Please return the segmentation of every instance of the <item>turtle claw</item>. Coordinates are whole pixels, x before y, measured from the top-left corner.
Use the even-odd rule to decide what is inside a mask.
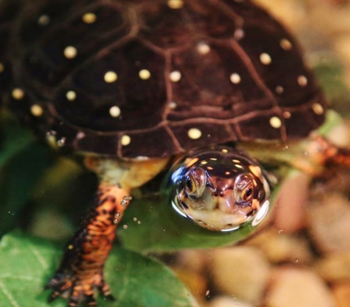
[[[110,293],[109,286],[105,282],[105,281],[98,276],[97,280],[101,280],[99,284],[97,284],[92,280],[83,280],[76,277],[68,277],[61,274],[57,274],[44,287],[45,290],[51,289],[53,291],[49,297],[48,300],[49,303],[60,297],[68,298],[68,307],[75,307],[79,305],[79,303],[84,302],[85,306],[92,307],[97,306],[97,302],[93,295],[94,289],[98,289],[108,300],[113,301],[116,299]]]

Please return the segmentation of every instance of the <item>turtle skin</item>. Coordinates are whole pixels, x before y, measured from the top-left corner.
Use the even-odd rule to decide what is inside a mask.
[[[30,0],[6,0],[1,2],[0,13],[1,36],[4,47],[0,49],[0,62],[3,68],[0,74],[0,92],[11,109],[24,121],[32,125],[42,138],[52,137],[58,146],[75,151],[128,159],[167,157],[198,147],[235,141],[276,140],[302,139],[324,122],[327,103],[311,72],[304,64],[298,44],[282,25],[251,1],[217,0],[113,0]]]

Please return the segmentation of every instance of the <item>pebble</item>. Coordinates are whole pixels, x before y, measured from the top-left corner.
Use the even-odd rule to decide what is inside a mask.
[[[350,207],[347,198],[339,194],[333,193],[335,194],[327,194],[322,200],[318,200],[308,206],[307,213],[309,224],[308,228],[312,238],[319,250],[324,253],[333,252],[350,252],[350,241],[348,235],[350,232]]]
[[[314,267],[318,274],[325,280],[330,283],[342,282],[346,281],[350,282],[350,252],[345,253],[333,253],[320,260],[316,263]]]
[[[225,296],[219,296],[211,301],[208,305],[208,307],[253,307],[253,305],[237,301],[237,299],[231,297]]]
[[[264,254],[270,262],[275,264],[288,262],[293,263],[303,264],[310,263],[313,259],[312,253],[311,253],[309,245],[306,239],[300,236],[288,234],[286,234],[272,227],[271,227],[258,235],[247,241],[247,245],[258,247]]]
[[[277,270],[274,276],[272,285],[267,297],[265,306],[268,307],[336,307],[334,299],[330,291],[320,277],[315,274],[312,270],[289,267],[284,267]]]
[[[333,293],[337,304],[337,307],[350,307],[350,283],[343,283],[345,284],[340,284],[336,285],[333,289]]]
[[[299,173],[292,176],[284,181],[280,191],[279,192],[278,199],[276,203],[274,224],[277,229],[281,229],[286,233],[294,233],[303,228],[306,224],[305,207],[309,193],[309,189],[310,177],[305,174]]]
[[[271,274],[270,266],[265,258],[256,247],[241,246],[240,247],[220,249],[212,251],[211,273],[214,282],[219,292],[227,295],[236,297],[238,300],[255,305],[258,305],[262,298],[270,278]]]

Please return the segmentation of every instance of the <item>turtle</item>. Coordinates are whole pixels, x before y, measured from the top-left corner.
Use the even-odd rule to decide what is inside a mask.
[[[275,183],[265,166],[286,164],[314,175],[321,174],[330,165],[350,165],[349,149],[338,147],[315,132],[327,119],[328,103],[312,72],[305,64],[299,44],[283,25],[262,8],[249,0],[33,0],[3,0],[0,5],[0,35],[3,46],[0,50],[0,85],[1,101],[25,124],[33,128],[37,135],[59,151],[73,153],[83,158],[86,167],[97,174],[99,181],[96,200],[85,221],[66,245],[61,263],[46,287],[52,290],[50,301],[65,295],[71,307],[84,301],[90,306],[97,306],[93,291],[97,289],[108,298],[114,298],[104,278],[103,269],[125,209],[132,203],[131,191],[151,181],[162,171],[170,171],[164,180],[169,204],[181,215],[212,231],[234,231],[249,223],[257,227],[269,211],[269,198]]]

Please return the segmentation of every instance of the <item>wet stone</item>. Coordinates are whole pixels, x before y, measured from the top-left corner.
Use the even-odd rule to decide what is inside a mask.
[[[269,230],[264,231],[258,235],[247,241],[247,244],[253,246],[257,247],[261,250],[271,263],[286,263],[284,262],[303,264],[310,263],[313,258],[312,254],[309,248],[309,245],[306,239],[296,235],[287,234],[278,230],[274,228],[267,229]]]
[[[244,246],[227,249],[222,249],[216,250],[211,254],[212,260],[211,273],[216,286],[220,292],[230,296],[234,296],[239,300],[255,305],[260,303],[270,278],[271,273],[270,266],[264,256],[255,247],[242,247]]]
[[[350,283],[343,283],[345,284],[340,284],[336,285],[333,289],[333,293],[337,304],[337,307],[350,307]]]
[[[316,263],[314,268],[321,277],[328,282],[333,283],[346,281],[350,282],[350,252],[345,253],[333,253],[328,255],[324,258],[320,260]]]
[[[308,229],[314,242],[320,251],[325,253],[330,252],[350,252],[350,241],[348,235],[344,235],[350,233],[350,208],[348,200],[343,196],[339,194],[327,194],[324,198],[317,200],[307,207],[307,214],[309,223],[309,227]]]
[[[208,305],[208,307],[253,307],[253,305],[246,303],[241,302],[234,298],[226,296],[219,296],[211,301]]]
[[[266,304],[263,306],[270,307],[314,307],[336,307],[335,303],[331,293],[322,279],[312,271],[307,269],[298,269],[290,267],[286,267],[278,270],[273,279],[273,283],[267,296]]]
[[[299,230],[305,226],[305,207],[308,195],[310,177],[305,174],[298,174],[286,179],[283,184],[279,193],[279,197],[276,206],[276,213],[274,223],[277,229],[282,230],[286,233],[293,233]]]

